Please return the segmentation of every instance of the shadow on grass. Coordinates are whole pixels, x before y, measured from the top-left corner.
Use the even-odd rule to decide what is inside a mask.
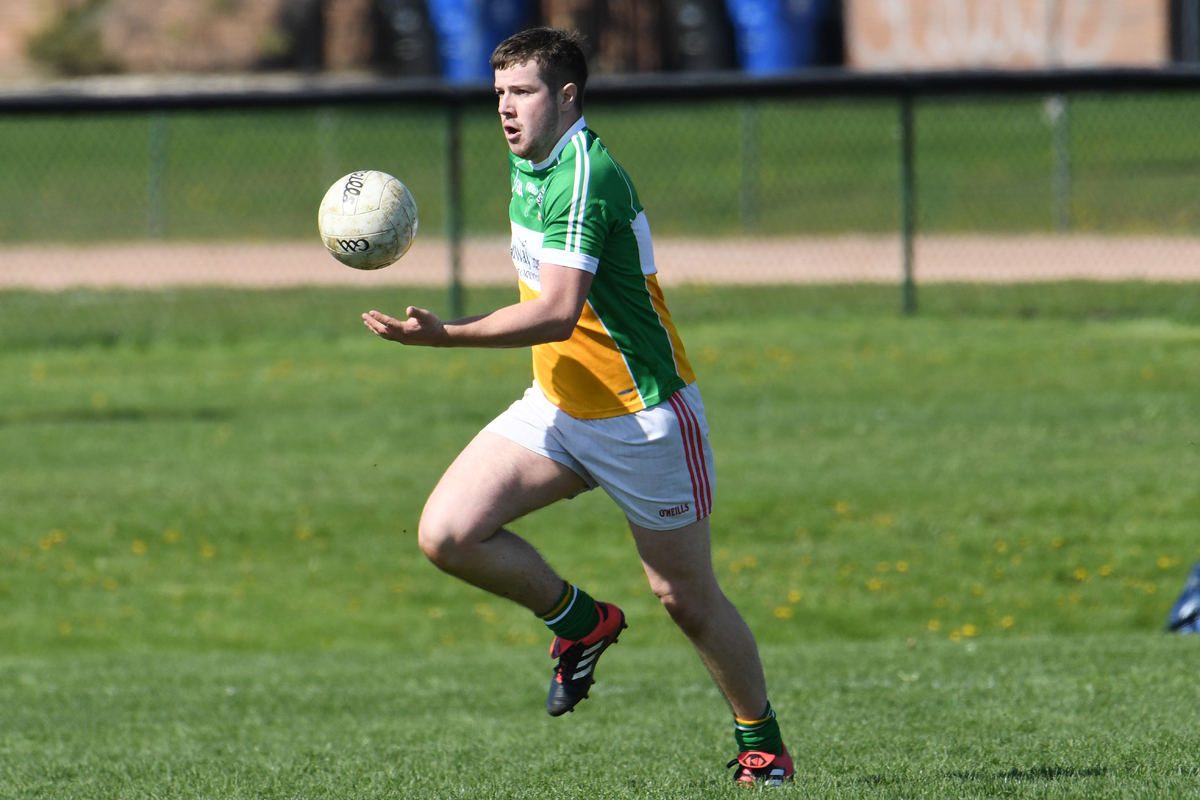
[[[1109,774],[1110,770],[1106,767],[1095,766],[1091,767],[1069,767],[1044,766],[1027,769],[1014,769],[1003,772],[956,772],[948,774],[951,778],[964,781],[1006,782],[1011,781],[1044,782],[1062,779],[1097,777]]]
[[[137,423],[160,422],[220,422],[232,419],[234,415],[231,410],[215,408],[185,409],[98,408],[69,408],[65,409],[15,411],[0,415],[0,427],[18,425],[83,423]]]
[[[948,773],[946,777],[955,781],[983,783],[999,783],[1014,782],[1045,783],[1059,780],[1098,777],[1110,774],[1111,770],[1106,767],[1068,767],[1044,766],[1025,769],[1012,769],[1004,772],[962,771]],[[876,774],[864,776],[860,782],[873,787],[902,785],[907,782],[906,778],[891,775]]]

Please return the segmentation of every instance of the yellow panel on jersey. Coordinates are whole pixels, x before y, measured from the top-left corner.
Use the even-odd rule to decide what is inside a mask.
[[[551,402],[572,416],[581,419],[596,419],[617,416],[641,410],[646,407],[636,387],[632,376],[616,344],[590,306],[585,303],[581,317],[569,340],[533,346],[533,368],[535,380]],[[538,293],[522,282],[519,284],[522,302],[539,297]]]
[[[678,375],[688,384],[694,383],[696,379],[686,355],[681,338],[674,325],[666,306],[664,296],[657,280],[657,275],[653,274],[646,277],[646,282],[650,293],[653,306],[658,315],[663,326],[668,333]]]
[[[520,278],[522,301],[539,297],[541,263],[587,271],[594,275],[578,326],[569,340],[533,347],[535,380],[553,404],[578,419],[598,419],[632,413],[663,402],[695,380],[657,281],[649,223],[631,181],[581,118],[561,139],[546,160],[535,164],[511,156],[512,199],[510,203],[511,253]]]

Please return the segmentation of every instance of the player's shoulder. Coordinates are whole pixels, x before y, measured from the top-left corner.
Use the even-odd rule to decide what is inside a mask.
[[[553,184],[575,194],[575,184],[586,181],[588,195],[595,197],[614,193],[614,199],[624,196],[628,199],[633,193],[628,178],[595,132],[585,127],[572,136],[563,149],[552,178]]]

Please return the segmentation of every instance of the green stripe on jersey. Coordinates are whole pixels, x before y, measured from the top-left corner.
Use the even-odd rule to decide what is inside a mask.
[[[513,254],[523,281],[539,292],[541,287],[537,268],[541,257],[556,258],[568,266],[588,268],[596,274],[587,300],[616,344],[646,405],[655,405],[686,385],[676,365],[670,336],[654,307],[644,276],[652,258],[649,230],[635,188],[595,134],[580,124],[567,135],[552,160],[536,171],[531,163],[510,154],[511,191],[510,216],[513,232]]]

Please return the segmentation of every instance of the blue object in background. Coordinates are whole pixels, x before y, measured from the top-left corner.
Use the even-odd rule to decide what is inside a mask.
[[[782,72],[812,65],[816,62],[820,28],[829,10],[829,0],[724,0],[734,27],[739,63],[743,71],[752,74],[768,74]]]
[[[494,77],[488,61],[495,46],[519,29],[527,17],[529,0],[428,0],[430,20],[435,31],[443,78],[452,83],[490,83]]]
[[[1200,564],[1196,564],[1192,569],[1185,583],[1185,587],[1169,614],[1167,629],[1173,632],[1188,634],[1200,633]]]

